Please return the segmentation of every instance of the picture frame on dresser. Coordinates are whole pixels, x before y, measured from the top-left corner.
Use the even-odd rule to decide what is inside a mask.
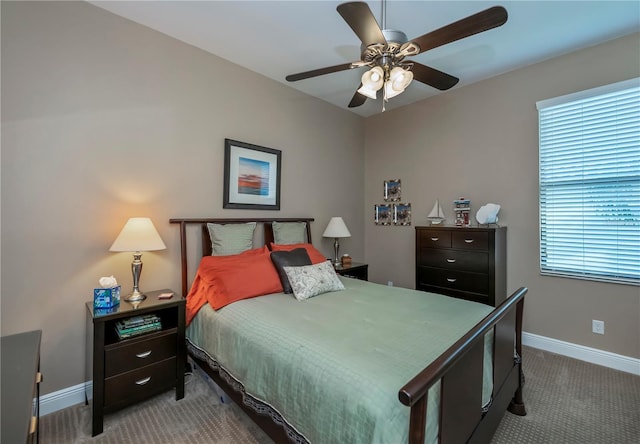
[[[243,209],[280,210],[281,161],[282,155],[280,150],[260,146],[230,139],[225,139],[224,165],[223,204],[224,209]]]

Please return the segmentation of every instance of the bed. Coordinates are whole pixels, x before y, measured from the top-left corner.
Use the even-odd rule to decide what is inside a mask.
[[[425,292],[388,287],[347,278],[339,278],[345,290],[327,292],[301,302],[286,293],[275,292],[230,303],[218,311],[205,303],[189,321],[187,349],[192,359],[276,442],[316,442],[436,443],[489,442],[505,411],[521,415],[526,414],[522,398],[521,329],[525,287],[520,288],[497,308]],[[192,294],[204,264],[212,252],[212,239],[209,224],[224,226],[253,223],[260,227],[256,243],[273,246],[275,224],[304,224],[306,242],[311,244],[310,218],[276,218],[272,219],[170,219],[180,226],[182,283],[182,295]],[[200,226],[203,259],[191,286],[188,277],[187,226]]]

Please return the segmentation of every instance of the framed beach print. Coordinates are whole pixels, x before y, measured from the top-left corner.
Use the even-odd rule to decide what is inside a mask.
[[[376,204],[374,207],[374,220],[376,225],[391,225],[393,221],[393,217],[392,206],[389,204]]]
[[[223,208],[238,209],[280,210],[281,156],[281,151],[225,138],[223,201]]]
[[[384,201],[401,201],[401,179],[395,179],[393,180],[388,180],[384,181]]]
[[[411,203],[398,203],[393,205],[393,224],[396,225],[407,226],[411,225]]]

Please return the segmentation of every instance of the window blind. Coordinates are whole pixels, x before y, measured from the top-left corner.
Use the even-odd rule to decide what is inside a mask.
[[[544,274],[640,285],[640,78],[537,103],[539,114],[539,194],[540,216],[540,270]]]

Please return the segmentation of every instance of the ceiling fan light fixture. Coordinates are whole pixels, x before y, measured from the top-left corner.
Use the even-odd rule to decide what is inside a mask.
[[[396,67],[391,70],[389,76],[389,80],[385,84],[385,98],[388,99],[392,98],[402,93],[411,82],[413,79],[413,73],[400,67]]]
[[[384,80],[384,72],[382,68],[377,65],[370,70],[364,73],[361,79],[363,86],[374,90],[375,91],[379,90],[383,86]]]
[[[363,74],[361,79],[362,87],[358,89],[358,93],[375,100],[376,99],[377,91],[383,87],[384,81],[384,72],[382,68],[377,66]]]

